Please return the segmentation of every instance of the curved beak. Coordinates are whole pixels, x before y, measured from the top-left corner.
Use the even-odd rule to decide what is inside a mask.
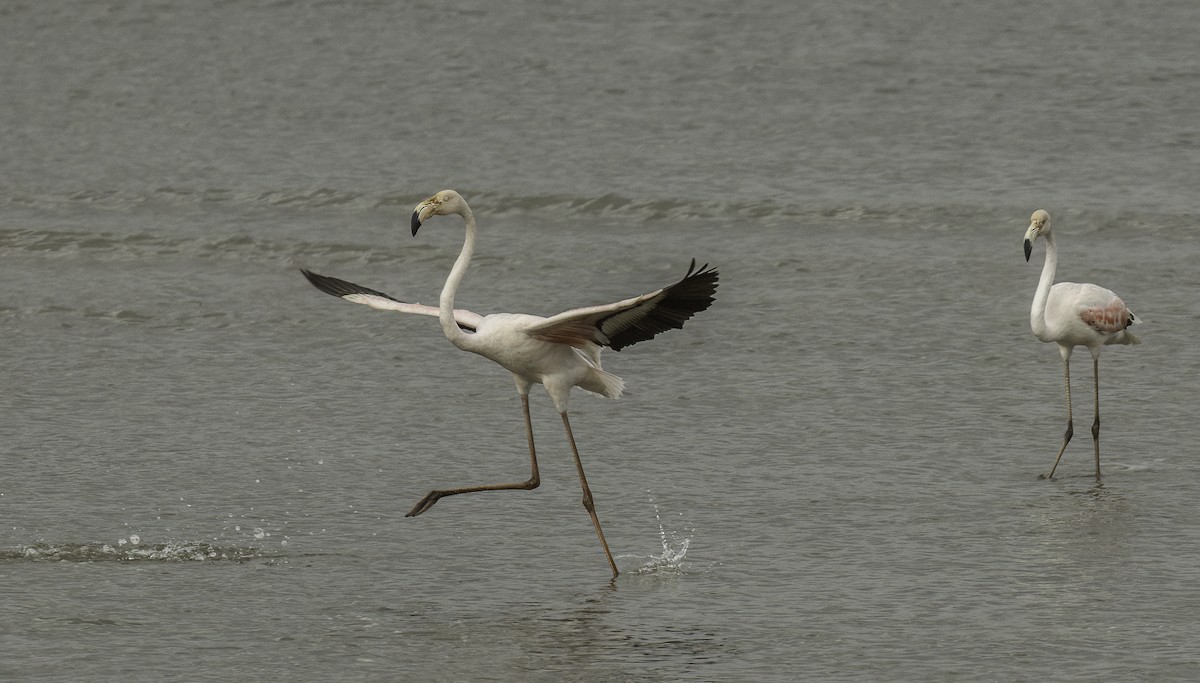
[[[1024,241],[1024,248],[1025,260],[1028,262],[1030,259],[1032,248],[1032,241],[1027,238]],[[415,236],[416,232],[416,228],[418,224],[414,222],[413,233]]]
[[[436,195],[427,199],[418,204],[414,209],[411,219],[411,224],[412,236],[416,235],[423,222],[436,212],[440,206],[441,202]]]
[[[1036,230],[1035,225],[1031,224],[1027,230],[1024,237],[1024,249],[1025,259],[1028,263],[1030,259],[1033,243],[1038,236]]]

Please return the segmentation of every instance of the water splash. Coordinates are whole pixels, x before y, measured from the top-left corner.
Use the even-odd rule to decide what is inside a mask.
[[[42,542],[0,550],[0,561],[25,560],[34,561],[85,562],[113,561],[118,562],[180,562],[225,561],[241,562],[264,557],[263,551],[258,548],[231,546],[221,546],[200,542],[181,542],[146,544],[135,534],[119,540],[114,544],[104,543],[76,543],[53,544]]]
[[[669,530],[663,522],[659,508],[651,496],[650,502],[654,509],[655,515],[663,550],[662,555],[651,555],[642,566],[637,569],[636,573],[640,575],[661,574],[681,574],[685,572],[683,562],[690,544],[691,537],[686,535],[680,538],[680,534],[690,534],[695,530],[685,527],[681,532],[673,529]]]

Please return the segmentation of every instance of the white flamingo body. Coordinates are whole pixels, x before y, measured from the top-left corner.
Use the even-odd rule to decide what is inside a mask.
[[[1102,347],[1111,344],[1137,344],[1141,341],[1127,330],[1129,326],[1140,322],[1119,297],[1110,290],[1090,283],[1054,282],[1057,263],[1057,251],[1047,211],[1039,210],[1033,213],[1024,240],[1025,257],[1029,260],[1033,244],[1039,238],[1044,238],[1046,245],[1045,262],[1031,308],[1031,330],[1040,341],[1056,343],[1063,361],[1068,413],[1068,424],[1061,447],[1048,477],[1052,477],[1073,433],[1073,423],[1070,386],[1069,360],[1075,346],[1086,346],[1093,358],[1094,372],[1095,421],[1092,428],[1095,456],[1096,478],[1100,480],[1099,415],[1099,391],[1098,362]]]
[[[1136,339],[1127,329],[1129,317],[1133,315],[1119,297],[1111,290],[1089,283],[1059,282],[1050,288],[1042,316],[1032,315],[1031,326],[1035,334],[1042,342],[1055,342],[1066,347],[1085,346],[1091,348],[1113,344],[1125,344],[1138,343]]]
[[[542,384],[560,413],[567,410],[570,388],[576,386],[595,394],[614,399],[623,394],[624,380],[602,369],[600,359],[600,346],[590,341],[580,341],[577,346],[545,340],[537,336],[536,330],[550,319],[536,315],[500,313],[483,316],[474,335],[465,335],[458,345],[461,349],[481,355],[502,366],[514,375],[520,393],[526,393],[532,384]]]
[[[443,497],[470,492],[536,488],[540,483],[527,396],[532,384],[542,384],[560,414],[583,490],[583,503],[590,516],[615,579],[618,573],[595,509],[566,412],[572,386],[612,399],[622,395],[624,380],[602,369],[600,357],[602,346],[617,350],[650,338],[666,330],[680,328],[688,318],[711,305],[719,274],[705,265],[697,269],[693,260],[685,277],[674,284],[649,293],[610,304],[575,309],[548,317],[524,314],[502,313],[483,316],[454,306],[455,294],[472,257],[477,228],[470,208],[458,193],[447,189],[418,204],[411,219],[414,237],[425,220],[435,215],[460,215],[467,229],[464,244],[442,290],[438,308],[400,301],[386,294],[339,279],[302,271],[312,284],[326,293],[378,309],[438,317],[445,336],[458,348],[488,358],[512,373],[521,400],[531,463],[531,477],[526,481],[430,491],[406,516],[418,516]]]

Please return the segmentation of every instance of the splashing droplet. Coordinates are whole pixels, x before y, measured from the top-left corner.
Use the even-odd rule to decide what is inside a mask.
[[[683,562],[690,544],[690,537],[679,538],[675,530],[668,531],[663,523],[658,506],[651,497],[650,501],[654,509],[663,551],[661,555],[651,556],[645,564],[637,570],[637,574],[680,573],[684,571]]]

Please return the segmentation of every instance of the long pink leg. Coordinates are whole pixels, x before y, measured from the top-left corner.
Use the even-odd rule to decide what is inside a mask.
[[[1095,419],[1092,428],[1092,432],[1094,443],[1096,472],[1095,473],[1097,481],[1101,481],[1100,458],[1100,441],[1099,443],[1100,423],[1099,388],[1098,357],[1094,357],[1094,385]]]
[[[566,433],[568,438],[583,491],[583,505],[589,514],[615,579],[620,575],[607,543],[597,515],[576,444],[570,425],[567,413],[564,411],[560,413]]]
[[[521,398],[524,417],[524,421],[531,462],[531,475],[529,479],[522,482],[506,483],[430,491],[404,516],[411,517],[424,513],[443,497],[473,492],[501,490],[532,490],[539,486],[540,480],[531,423],[528,395],[522,393]]]
[[[1068,418],[1068,424],[1064,435],[1064,439],[1053,466],[1049,473],[1041,478],[1052,478],[1054,473],[1066,447],[1073,435],[1073,422],[1071,396],[1069,370],[1069,359],[1064,358],[1064,379],[1066,390],[1066,394]]]

